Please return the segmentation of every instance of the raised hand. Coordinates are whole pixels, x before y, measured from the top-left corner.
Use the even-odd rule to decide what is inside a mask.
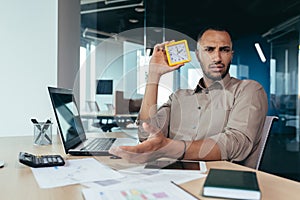
[[[139,163],[144,163],[150,161],[155,160],[166,155],[167,150],[168,146],[172,140],[168,138],[166,138],[162,132],[158,129],[146,123],[143,123],[143,128],[150,134],[147,140],[135,146],[126,146],[114,147],[110,149],[110,153],[127,160],[130,162]]]
[[[175,70],[184,65],[182,64],[176,65],[172,67],[170,67],[167,60],[167,56],[165,50],[165,45],[174,41],[170,41],[155,45],[151,60],[150,61],[149,71],[149,75],[156,75],[160,77],[160,76],[164,74]]]

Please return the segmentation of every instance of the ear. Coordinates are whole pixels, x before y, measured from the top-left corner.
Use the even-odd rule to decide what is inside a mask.
[[[195,52],[198,62],[199,61],[200,62],[199,54],[199,50],[197,48]]]

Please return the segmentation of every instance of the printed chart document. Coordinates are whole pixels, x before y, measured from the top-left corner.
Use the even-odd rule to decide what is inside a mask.
[[[138,167],[133,167],[117,171],[125,177],[118,179],[113,179],[101,181],[96,181],[88,183],[83,183],[84,186],[92,188],[96,188],[100,190],[105,190],[118,189],[120,184],[121,185],[125,183],[128,184],[133,184],[131,185],[138,184],[136,185],[150,183],[155,184],[162,181],[173,182],[179,184],[190,181],[195,179],[202,178],[206,177],[206,174],[201,173],[200,171],[192,170],[172,170],[150,169],[145,169],[144,166],[136,166]]]
[[[86,159],[67,160],[65,166],[58,167],[36,168],[31,168],[35,178],[41,189],[42,188],[50,188],[69,185],[73,184],[89,182],[96,181],[102,181],[110,179],[118,179],[123,177],[123,175],[107,166],[102,164],[94,158],[84,158]]]
[[[186,192],[177,186],[169,182],[156,182],[155,184],[151,183],[135,184],[125,184],[119,185],[119,189],[109,190],[102,190],[90,188],[91,189],[83,189],[82,192],[84,196],[85,200],[127,200],[131,199],[138,200],[144,200],[146,199],[153,200],[157,199],[162,200],[172,200],[177,199],[192,200],[196,200],[197,198]]]

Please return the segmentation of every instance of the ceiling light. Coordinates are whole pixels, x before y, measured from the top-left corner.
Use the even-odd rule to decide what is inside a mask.
[[[143,6],[139,6],[134,9],[135,11],[140,13],[145,11],[145,8]]]
[[[260,43],[255,43],[255,47],[257,51],[262,62],[266,62],[266,59],[262,50],[259,44]]]
[[[163,32],[162,31],[162,29],[160,28],[154,28],[153,31],[157,33]]]
[[[134,23],[134,24],[139,22],[139,20],[137,19],[132,19],[134,18],[130,19],[129,20],[130,23]]]

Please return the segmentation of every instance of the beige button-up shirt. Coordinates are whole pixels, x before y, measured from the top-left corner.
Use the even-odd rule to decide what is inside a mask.
[[[184,140],[189,141],[210,138],[216,141],[221,151],[221,157],[223,160],[236,161],[243,161],[249,154],[255,150],[260,140],[263,127],[268,107],[267,98],[266,94],[262,86],[258,82],[251,80],[239,80],[228,75],[220,81],[216,82],[208,88],[203,88],[203,79],[200,80],[195,90],[185,89],[180,89],[170,96],[168,102],[159,108],[157,114],[152,118],[146,121],[160,128],[163,133],[168,137],[178,140]],[[148,133],[144,132],[140,122],[139,125],[139,136],[141,140],[147,138]]]

